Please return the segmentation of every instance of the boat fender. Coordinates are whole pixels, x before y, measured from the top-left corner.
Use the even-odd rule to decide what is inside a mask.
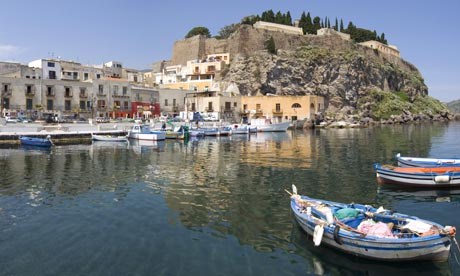
[[[314,229],[313,238],[314,244],[315,246],[319,246],[321,243],[322,238],[324,231],[324,229],[322,225],[316,225]]]
[[[450,182],[450,176],[448,175],[437,175],[439,176],[435,176],[434,181],[437,183],[446,183]]]
[[[334,219],[332,213],[333,212],[329,209],[327,209],[326,211],[325,209],[327,223],[329,224],[329,225],[334,223]]]
[[[340,227],[339,225],[335,225],[337,226],[335,227],[333,237],[334,235],[334,240],[340,245],[344,244],[343,243],[340,237],[339,236]]]

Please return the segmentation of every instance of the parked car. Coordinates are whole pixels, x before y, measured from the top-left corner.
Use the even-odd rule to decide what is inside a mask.
[[[18,119],[13,117],[6,117],[6,122],[9,123],[17,123],[18,121]]]

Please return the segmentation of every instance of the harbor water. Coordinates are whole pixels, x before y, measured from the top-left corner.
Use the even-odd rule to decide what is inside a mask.
[[[441,224],[460,227],[460,189],[413,189],[378,185],[372,163],[395,163],[394,154],[399,153],[406,156],[460,157],[460,122],[369,127],[361,129],[321,129],[202,138],[185,141],[137,142],[124,143],[96,142],[86,144],[54,146],[50,149],[25,148],[20,146],[1,146],[0,151],[0,275],[460,275],[460,253],[454,244],[448,262],[395,263],[370,261],[345,254],[324,246],[315,247],[311,237],[301,230],[291,214],[289,196],[285,191],[295,184],[301,194],[339,202],[370,204],[435,221]]]

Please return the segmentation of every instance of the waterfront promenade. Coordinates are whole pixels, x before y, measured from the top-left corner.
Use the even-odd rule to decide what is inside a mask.
[[[24,135],[38,137],[42,137],[50,135],[54,143],[61,144],[74,143],[91,140],[91,134],[116,135],[121,135],[126,134],[133,124],[134,123],[128,123],[122,122],[120,123],[104,123],[100,124],[80,123],[67,123],[57,124],[35,123],[4,123],[0,124],[0,144],[19,144],[19,136]]]

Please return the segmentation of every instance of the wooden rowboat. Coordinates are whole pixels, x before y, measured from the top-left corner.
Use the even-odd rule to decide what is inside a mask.
[[[389,165],[374,164],[373,166],[376,172],[378,183],[383,184],[393,184],[418,187],[427,187],[431,188],[436,187],[460,187],[460,167],[449,166],[433,167],[397,167]]]
[[[291,208],[297,221],[304,231],[311,235],[316,246],[323,244],[335,249],[357,256],[369,259],[385,261],[444,261],[448,259],[452,240],[456,243],[455,238],[456,229],[452,226],[443,226],[434,222],[403,214],[392,212],[381,207],[377,209],[369,205],[353,204],[346,204],[312,198],[297,194],[297,190],[293,184],[293,193],[291,193]]]

